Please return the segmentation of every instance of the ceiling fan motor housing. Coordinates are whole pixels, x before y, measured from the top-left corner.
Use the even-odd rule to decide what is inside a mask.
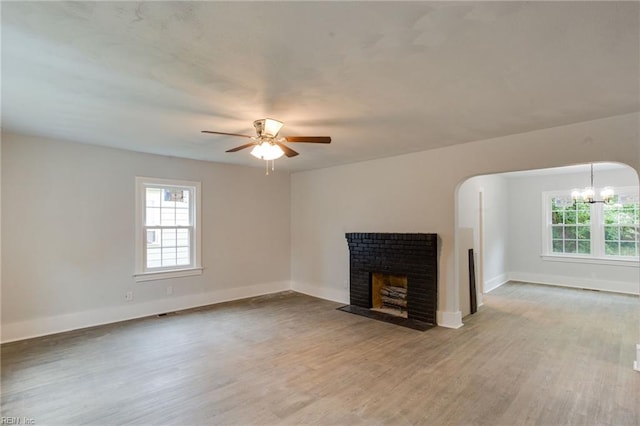
[[[261,120],[255,120],[254,123],[253,123],[256,130],[257,135],[261,137],[264,126],[264,119],[259,119]]]

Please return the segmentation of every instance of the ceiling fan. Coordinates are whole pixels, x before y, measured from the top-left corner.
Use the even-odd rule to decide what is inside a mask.
[[[331,142],[331,138],[327,136],[291,136],[281,137],[277,135],[283,126],[283,122],[268,118],[255,120],[254,125],[257,136],[253,136],[241,134],[204,130],[201,133],[217,134],[222,135],[243,137],[252,139],[252,142],[228,150],[225,152],[235,152],[253,146],[251,154],[257,158],[268,161],[277,159],[283,156],[292,157],[299,155],[299,153],[285,145],[284,142],[295,143],[320,143],[327,144]]]

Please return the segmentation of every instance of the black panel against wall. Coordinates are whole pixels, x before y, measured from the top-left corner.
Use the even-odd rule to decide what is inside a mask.
[[[473,249],[468,249],[469,272],[470,294],[470,313],[473,314],[477,312],[477,295],[475,274],[474,251]]]
[[[347,233],[346,237],[350,251],[350,304],[363,308],[371,308],[371,274],[377,272],[407,276],[407,306],[408,318],[436,325],[437,297],[437,257],[438,253],[437,240],[437,234],[407,233]]]

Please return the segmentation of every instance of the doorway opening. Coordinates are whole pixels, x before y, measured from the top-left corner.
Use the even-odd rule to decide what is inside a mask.
[[[640,261],[637,256],[606,256],[608,246],[638,247],[639,225],[634,203],[640,202],[638,176],[634,169],[618,163],[596,163],[594,167],[596,187],[612,186],[619,196],[620,210],[631,214],[626,216],[610,214],[606,218],[593,216],[592,220],[609,221],[598,228],[591,228],[588,232],[574,224],[571,214],[563,215],[563,223],[551,223],[552,212],[558,218],[557,209],[552,211],[544,196],[555,191],[571,201],[571,190],[589,185],[590,164],[546,169],[477,176],[467,179],[458,188],[456,204],[455,261],[458,280],[460,309],[463,317],[469,315],[471,299],[469,287],[468,249],[474,249],[475,273],[478,306],[483,304],[483,295],[499,287],[510,280],[633,294],[640,294]],[[575,236],[577,228],[581,232],[579,241],[575,245],[583,248],[603,243],[601,253],[606,253],[600,258],[584,256],[584,253],[553,253],[561,238],[567,240],[568,251],[572,247],[570,239]],[[619,228],[626,232],[623,238]]]

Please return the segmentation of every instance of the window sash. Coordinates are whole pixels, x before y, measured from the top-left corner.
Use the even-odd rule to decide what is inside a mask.
[[[143,184],[144,191],[143,208],[144,215],[143,222],[143,226],[193,226],[195,217],[194,206],[194,196],[195,188],[191,186],[173,185]],[[157,205],[149,206],[147,203],[147,189],[157,189],[162,191],[169,190],[180,190],[188,193],[186,207],[178,206],[176,202],[172,201],[163,200],[161,195],[160,203]],[[178,211],[187,210],[187,225],[177,223]],[[174,224],[168,225],[163,225],[163,215],[174,213]],[[150,211],[158,210],[158,223],[150,223],[149,216]]]
[[[145,241],[143,252],[143,268],[144,272],[171,270],[187,268],[192,268],[196,266],[194,261],[195,255],[195,250],[194,238],[195,228],[192,226],[143,226],[143,241]],[[175,245],[164,245],[162,241],[164,230],[169,231],[176,231],[176,241]],[[156,230],[160,231],[160,243],[154,247],[149,247],[148,234],[150,230]],[[149,266],[149,254],[150,250],[160,250],[160,266]],[[176,260],[174,264],[163,265],[165,258],[165,250],[169,251],[175,248],[175,258]],[[188,240],[187,245],[179,245],[177,231],[180,230],[188,230]],[[180,264],[178,255],[181,251],[179,249],[188,248],[188,262]]]

